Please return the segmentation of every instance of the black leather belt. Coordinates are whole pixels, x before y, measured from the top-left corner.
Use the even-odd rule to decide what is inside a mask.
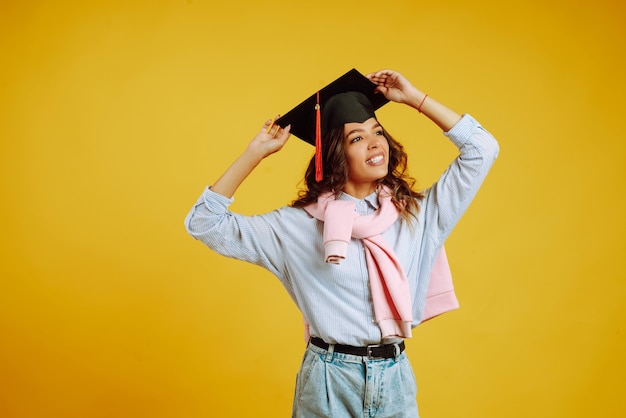
[[[405,344],[403,340],[402,342],[396,344],[376,345],[363,346],[361,347],[347,345],[337,344],[334,345],[334,352],[367,357],[371,359],[376,358],[386,358],[384,359],[394,358],[405,350]],[[310,340],[311,344],[323,349],[328,350],[330,345],[317,337],[312,337]]]

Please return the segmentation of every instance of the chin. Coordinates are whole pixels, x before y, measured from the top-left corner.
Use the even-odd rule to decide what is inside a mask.
[[[387,178],[388,173],[389,173],[387,169],[383,170],[385,171],[381,171],[381,173],[378,178],[377,181],[385,178],[386,176]]]

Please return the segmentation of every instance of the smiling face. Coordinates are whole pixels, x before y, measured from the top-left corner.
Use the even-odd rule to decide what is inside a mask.
[[[359,198],[364,198],[376,189],[378,180],[385,177],[388,173],[389,159],[389,146],[382,127],[375,118],[371,118],[362,123],[345,123],[344,128],[344,150],[348,166],[348,179],[344,191],[354,197]]]

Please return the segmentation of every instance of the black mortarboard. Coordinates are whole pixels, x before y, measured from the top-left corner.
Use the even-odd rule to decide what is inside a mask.
[[[352,108],[346,105],[350,102],[349,98],[338,106],[339,102],[332,104],[332,112],[326,111],[325,106],[330,98],[340,93],[353,92],[363,93],[370,101],[373,112],[388,102],[384,95],[375,92],[376,85],[355,69],[352,69],[306,99],[274,122],[284,128],[291,123],[291,133],[311,145],[315,145],[316,115],[317,93],[319,93],[319,103],[322,114],[321,126],[322,132],[326,133],[332,129],[344,123],[357,122],[362,122],[368,119],[359,120],[363,115],[363,108],[359,108],[355,101]],[[327,116],[336,112],[336,117],[327,121]],[[327,122],[331,122],[334,126],[330,126]]]
[[[316,146],[317,181],[321,181],[321,137],[333,129],[346,123],[355,122],[363,122],[368,119],[375,116],[374,111],[388,102],[383,94],[375,93],[376,85],[355,69],[352,69],[312,95],[274,122],[283,127],[291,125],[290,132],[307,143]]]

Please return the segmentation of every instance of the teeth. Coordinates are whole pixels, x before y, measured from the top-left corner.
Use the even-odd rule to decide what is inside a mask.
[[[382,161],[383,157],[384,156],[377,156],[365,161],[370,164],[374,164],[379,162]]]

